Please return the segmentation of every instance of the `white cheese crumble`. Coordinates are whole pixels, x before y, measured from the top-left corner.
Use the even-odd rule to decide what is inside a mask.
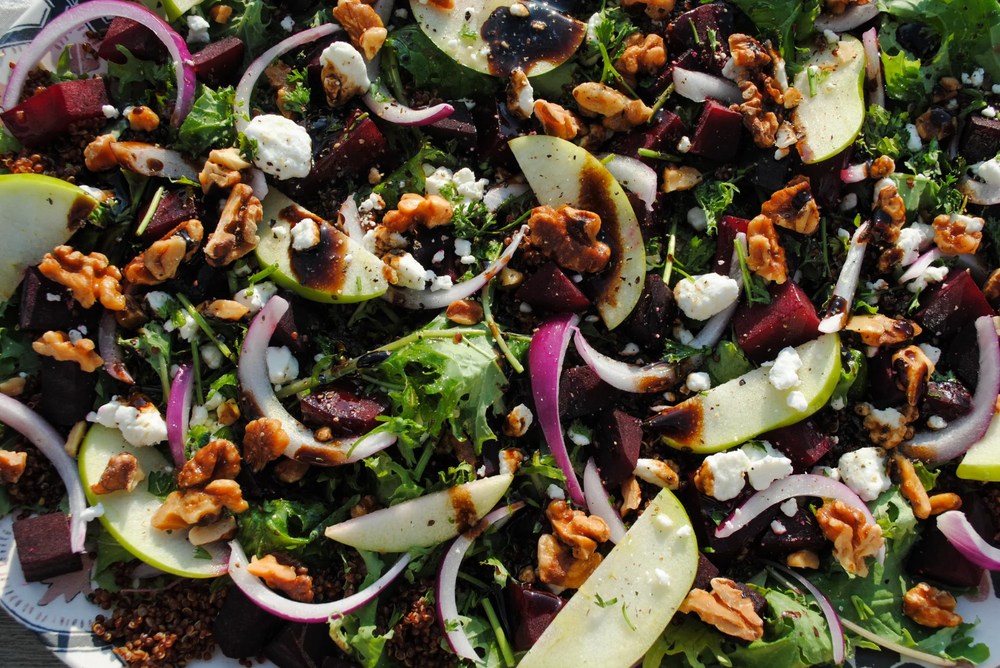
[[[884,457],[881,449],[873,447],[866,447],[845,454],[839,459],[838,467],[842,481],[864,501],[871,501],[875,499],[883,492],[890,488],[892,483],[886,474]]]
[[[203,362],[211,369],[214,370],[218,369],[223,365],[224,357],[219,348],[213,344],[209,344],[200,348],[199,353]]]
[[[786,404],[791,408],[799,412],[805,412],[809,408],[808,401],[802,391],[791,391],[786,399]]]
[[[341,98],[366,93],[371,85],[363,56],[350,42],[342,41],[335,41],[323,51],[320,57],[320,62],[324,69],[328,67],[334,71],[341,84]]]
[[[261,310],[268,301],[272,297],[277,293],[278,289],[274,283],[269,281],[265,281],[239,291],[234,294],[233,299],[247,308],[252,315]]]
[[[406,252],[401,254],[392,254],[386,263],[395,270],[396,281],[395,285],[402,287],[418,290],[423,290],[426,279],[426,270],[410,253]]]
[[[560,487],[554,484],[550,484],[546,491],[547,496],[552,499],[556,499],[563,500],[566,498],[564,490]]]
[[[786,347],[780,351],[770,367],[768,374],[768,379],[771,385],[779,390],[788,390],[801,384],[798,372],[803,363],[797,351],[792,347]]]
[[[107,104],[102,106],[102,111],[105,117],[109,119],[113,119],[119,117],[119,112],[113,105]]]
[[[705,320],[724,310],[738,298],[739,290],[738,284],[734,279],[714,273],[709,273],[690,279],[686,278],[679,281],[674,290],[674,295],[678,305],[687,317],[701,321]]]
[[[712,496],[721,501],[731,500],[740,494],[745,484],[744,477],[749,468],[751,463],[744,449],[713,454],[704,460],[704,464],[711,473],[713,486]]]
[[[910,292],[915,293],[919,292],[928,286],[930,283],[943,281],[949,271],[948,267],[938,267],[930,266],[925,269],[922,274],[907,284],[907,288]]]
[[[183,321],[179,327],[174,323],[174,319],[172,318],[164,322],[163,329],[168,332],[178,331],[179,335],[186,341],[192,341],[199,336],[200,328],[192,315],[185,309],[177,312],[176,317]]]
[[[708,222],[707,217],[704,211],[701,207],[693,207],[688,210],[686,218],[688,222],[695,231],[704,231],[707,227]]]
[[[286,15],[282,20],[280,24],[282,28],[285,32],[292,32],[294,29],[294,19],[290,15]]]
[[[266,362],[269,381],[274,385],[281,385],[296,379],[299,373],[299,365],[297,360],[287,346],[279,347],[268,347],[266,351]]]
[[[1000,162],[995,158],[981,163],[974,170],[978,177],[987,183],[994,185],[1000,185]]]
[[[655,568],[654,573],[660,585],[665,586],[669,586],[671,581],[669,576],[666,572],[659,568]]]
[[[908,123],[905,127],[908,134],[907,148],[912,151],[919,151],[923,145],[917,126],[912,123]]]
[[[931,416],[927,422],[927,426],[932,429],[936,430],[940,430],[946,428],[948,423],[941,416],[935,415]]]
[[[796,514],[798,510],[798,506],[797,502],[795,498],[791,498],[779,505],[779,507],[782,513],[788,517],[792,517]]]
[[[320,241],[320,229],[317,223],[309,217],[298,222],[291,229],[291,248],[296,251],[306,251],[318,245]]]
[[[916,261],[920,254],[934,239],[934,229],[929,225],[917,222],[901,230],[896,244],[904,253],[901,263],[904,267]]]
[[[141,411],[134,406],[124,405],[115,396],[111,401],[103,405],[95,412],[88,413],[86,419],[91,422],[95,422],[109,429],[119,429],[127,442],[135,447],[155,445],[167,439],[167,427],[165,422],[154,405],[148,404],[142,407]]]
[[[197,44],[208,43],[210,40],[208,29],[210,25],[203,17],[192,14],[186,17],[186,21],[188,28],[188,34],[186,40],[188,44]]]
[[[705,372],[693,372],[688,375],[686,381],[687,388],[692,392],[700,392],[709,390],[711,387],[711,382],[709,374]]]
[[[772,532],[778,535],[784,535],[787,531],[786,527],[778,520],[773,520],[770,525]]]
[[[749,444],[742,446],[741,450],[746,456],[748,460],[747,476],[755,490],[760,491],[766,489],[775,481],[791,475],[793,471],[791,461],[781,453],[773,448],[770,443],[764,441],[759,444]]]
[[[160,318],[165,318],[168,314],[166,308],[173,301],[173,297],[168,293],[160,291],[151,291],[145,294],[145,299],[156,316]]]
[[[937,365],[941,357],[942,353],[941,349],[927,343],[920,343],[918,346],[922,351],[935,366]]]
[[[312,146],[311,139],[305,129],[289,119],[276,114],[264,114],[253,118],[243,131],[247,139],[258,142],[254,163],[259,169],[281,180],[306,177],[312,166]]]
[[[676,148],[679,153],[687,153],[691,147],[691,143],[690,139],[686,136],[682,136],[678,143]]]

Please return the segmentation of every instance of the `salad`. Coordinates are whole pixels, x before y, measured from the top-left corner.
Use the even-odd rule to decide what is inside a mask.
[[[282,667],[790,667],[870,661],[872,650],[940,666],[993,662],[963,601],[989,598],[1000,561],[1000,420],[1000,319],[1000,9],[995,0],[741,0],[723,1],[345,0],[166,0],[149,4],[93,0],[70,7],[39,32],[12,68],[2,103],[0,202],[7,232],[0,256],[0,515],[12,514],[19,566],[29,582],[92,568],[95,638],[131,666],[193,665],[219,651],[250,666],[256,657]]]

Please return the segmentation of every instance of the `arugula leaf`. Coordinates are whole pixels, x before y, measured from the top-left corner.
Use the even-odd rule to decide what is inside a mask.
[[[281,106],[283,111],[304,115],[308,112],[311,94],[311,90],[308,86],[307,70],[303,69],[293,69],[289,72],[287,80],[290,86],[283,94],[281,101]]]
[[[416,89],[437,90],[439,96],[445,99],[470,98],[478,98],[490,95],[498,89],[498,80],[460,65],[438,48],[421,30],[418,25],[412,24],[393,31],[389,34],[383,47],[393,52],[400,66],[411,75]]]
[[[911,59],[896,39],[897,22],[886,20],[879,31],[878,42],[880,47],[886,87],[886,93],[889,97],[897,100],[918,102],[924,99],[930,91],[933,83],[930,79],[925,79],[921,73],[921,62],[919,58]]]
[[[270,23],[270,16],[265,20],[265,11],[271,8],[262,0],[232,0],[226,3],[235,6],[233,16],[226,24],[220,36],[236,36],[244,42],[247,54],[245,58],[255,58],[266,48],[270,45],[270,40],[267,34],[267,29]]]
[[[176,148],[194,155],[202,155],[214,148],[224,148],[232,145],[236,141],[235,118],[233,108],[235,96],[233,88],[229,87],[214,91],[206,86],[201,86],[199,94],[190,112],[179,129]]]
[[[119,44],[117,48],[125,57],[125,63],[119,64],[108,60],[108,77],[119,84],[113,89],[116,102],[138,102],[157,107],[161,111],[164,105],[158,103],[176,95],[172,63],[161,64],[136,58],[132,55],[127,48]],[[158,91],[162,92],[161,96],[156,95]]]
[[[160,378],[164,397],[168,397],[171,380],[169,372],[171,353],[170,337],[160,324],[152,322],[139,330],[139,337],[122,341],[127,345],[140,353],[158,375]]]
[[[316,501],[308,503],[281,499],[267,500],[253,505],[244,513],[240,515],[238,536],[248,553],[260,557],[270,552],[285,551],[302,556],[308,556],[309,548],[318,540],[317,548],[326,539],[323,533],[327,527],[347,518],[350,510],[361,498],[356,495],[330,514],[324,502]]]
[[[385,635],[378,635],[376,629],[376,616],[378,597],[354,612],[339,618],[335,617],[330,619],[330,635],[339,647],[358,661],[363,668],[375,668],[381,664],[385,645],[393,636],[394,619],[389,625],[389,629]],[[363,589],[370,585],[381,575],[384,565],[377,554],[359,549],[367,569],[367,574],[359,589]]]
[[[376,496],[381,504],[388,506],[419,497],[425,492],[424,488],[414,481],[410,471],[390,458],[386,453],[382,452],[376,456],[363,459],[364,464],[376,475]]]
[[[424,165],[453,167],[458,163],[453,156],[433,146],[429,143],[425,143],[411,158],[389,175],[377,186],[371,191],[381,195],[386,204],[386,210],[394,208],[404,192],[424,192],[426,179],[423,169]]]
[[[15,329],[6,327],[0,327],[0,379],[5,380],[19,373],[31,374],[38,370],[39,364],[38,356],[32,349],[30,340],[21,332]]]
[[[705,352],[706,349],[696,348],[667,338],[664,343],[664,355],[663,360],[669,363],[676,363],[683,360]]]
[[[685,272],[691,275],[699,275],[705,273],[710,269],[710,265],[715,253],[716,245],[710,238],[698,236],[692,236],[687,240],[680,244],[680,248],[674,252],[674,260]]]
[[[504,588],[510,575],[510,573],[501,561],[496,557],[492,556],[481,562],[481,565],[492,566],[494,570],[494,581],[500,588]]]
[[[645,655],[641,668],[660,668],[661,665],[670,666],[676,665],[674,661],[664,659],[676,656],[683,659],[691,668],[704,668],[711,665],[717,665],[729,668],[734,665],[728,655],[725,636],[714,628],[689,615],[675,615],[674,619]]]

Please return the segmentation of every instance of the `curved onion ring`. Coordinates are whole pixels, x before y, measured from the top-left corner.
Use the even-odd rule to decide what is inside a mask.
[[[846,652],[846,646],[843,629],[840,619],[828,597],[805,577],[794,571],[779,564],[768,561],[767,563],[770,567],[795,580],[815,598],[830,628],[834,664],[838,665],[844,662]]]
[[[188,429],[194,386],[194,370],[191,364],[186,363],[180,366],[171,384],[166,412],[167,432],[167,438],[174,462],[178,470],[184,467],[187,461],[185,442]]]
[[[348,237],[360,244],[365,234],[361,225],[359,209],[352,191],[347,197],[340,208],[339,213],[342,218],[343,230]]]
[[[458,656],[478,664],[482,661],[459,623],[459,615],[456,597],[456,586],[461,564],[467,552],[477,537],[492,525],[499,527],[506,523],[512,514],[525,505],[522,501],[490,512],[473,528],[455,538],[442,560],[439,567],[436,588],[436,612],[441,629],[454,653]],[[454,627],[449,631],[449,621]]]
[[[74,553],[83,552],[87,521],[100,514],[96,508],[88,510],[86,498],[77,463],[64,449],[65,441],[55,429],[39,415],[17,400],[0,393],[0,422],[23,435],[50,460],[66,487],[69,504],[71,549]]]
[[[68,9],[47,24],[34,38],[19,58],[11,74],[3,98],[3,106],[6,111],[17,105],[29,73],[48,51],[71,31],[96,19],[111,17],[127,18],[141,24],[152,31],[165,46],[173,62],[177,89],[177,96],[170,124],[179,127],[193,106],[197,82],[192,56],[183,38],[156,14],[140,4],[115,0],[88,0]]]
[[[598,352],[587,341],[577,328],[574,338],[576,349],[584,361],[603,381],[616,388],[631,393],[647,393],[663,391],[675,385],[678,381],[677,366],[664,362],[655,362],[641,367],[613,359]]]
[[[104,361],[104,369],[109,375],[118,380],[130,384],[134,384],[134,380],[129,373],[122,359],[120,346],[117,341],[117,320],[113,311],[105,310],[100,322],[98,332],[98,346],[100,355]]]
[[[868,523],[874,525],[876,520],[860,497],[844,484],[826,476],[811,474],[798,474],[776,481],[766,489],[756,493],[719,525],[715,532],[716,538],[724,538],[730,536],[749,524],[755,518],[770,507],[796,497],[819,497],[839,500],[861,511]],[[884,562],[885,550],[884,544],[875,557],[880,564]]]
[[[286,620],[305,622],[325,622],[334,616],[345,615],[356,610],[376,597],[403,572],[412,557],[409,553],[403,554],[393,567],[367,588],[340,600],[317,604],[309,604],[287,599],[273,591],[246,570],[249,560],[238,540],[231,540],[230,544],[231,550],[228,568],[228,572],[234,583],[259,607]]]
[[[848,166],[840,171],[840,177],[844,184],[852,184],[860,182],[866,179],[869,173],[869,167],[867,163],[859,163]]]
[[[970,561],[979,567],[992,571],[1000,570],[1000,550],[988,544],[972,526],[963,512],[959,511],[947,511],[937,517],[937,527],[957,550]]]
[[[653,205],[657,196],[657,174],[653,168],[637,159],[615,154],[606,153],[597,156],[602,162],[611,175],[627,190],[635,194],[645,204],[647,211],[652,211]],[[612,156],[609,161],[603,162],[608,156]]]
[[[897,283],[901,285],[917,278],[934,262],[945,255],[936,247],[919,256],[909,268],[902,274]]]
[[[876,29],[873,27],[864,33],[862,41],[866,57],[866,70],[868,80],[874,82],[874,86],[870,91],[870,103],[885,108],[885,94]]]
[[[455,301],[469,297],[484,286],[505,267],[512,258],[528,229],[525,224],[513,237],[510,244],[499,257],[477,276],[446,289],[437,291],[402,288],[390,285],[388,290],[381,297],[395,305],[411,309],[432,309],[443,308]]]
[[[283,298],[276,296],[271,298],[251,323],[242,346],[237,371],[243,401],[248,413],[280,421],[289,438],[289,444],[284,453],[286,457],[321,466],[330,466],[357,462],[390,446],[396,441],[396,435],[383,431],[372,433],[359,437],[344,437],[325,442],[318,441],[311,432],[290,414],[279,401],[269,380],[265,358],[267,348],[273,333],[290,304]]]
[[[983,316],[975,321],[979,351],[979,376],[973,400],[973,410],[968,414],[949,423],[944,429],[937,431],[923,431],[900,446],[906,455],[931,463],[948,461],[963,454],[983,437],[992,421],[1000,385],[1000,347],[993,317]]]
[[[851,5],[840,15],[823,14],[816,18],[814,25],[817,30],[822,31],[828,30],[839,33],[851,30],[860,26],[878,16],[879,12],[878,3],[874,1],[864,5]]]
[[[625,537],[627,530],[621,518],[611,505],[609,497],[606,491],[593,458],[589,458],[583,476],[583,484],[584,494],[590,514],[598,517],[606,523],[609,529],[611,542],[617,544]]]
[[[859,280],[869,237],[867,233],[870,223],[864,222],[855,232],[851,240],[844,264],[838,277],[828,308],[827,314],[820,323],[818,328],[820,332],[827,333],[839,332],[846,325],[852,309],[852,304]]]
[[[677,94],[696,102],[704,102],[708,97],[726,104],[737,104],[742,102],[742,95],[738,87],[732,82],[725,79],[701,72],[693,71],[675,67],[673,71],[673,81]]]

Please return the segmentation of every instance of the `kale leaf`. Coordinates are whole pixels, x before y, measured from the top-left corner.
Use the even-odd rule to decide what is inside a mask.
[[[199,94],[190,112],[179,129],[176,147],[180,150],[199,156],[208,153],[211,149],[232,146],[236,139],[234,104],[235,94],[232,86],[214,91],[209,87],[201,86]]]
[[[496,93],[498,80],[460,65],[431,42],[415,23],[396,30],[388,35],[384,47],[393,52],[400,66],[412,76],[415,88],[419,90],[437,90],[439,96],[445,99],[472,98],[480,98]]]

